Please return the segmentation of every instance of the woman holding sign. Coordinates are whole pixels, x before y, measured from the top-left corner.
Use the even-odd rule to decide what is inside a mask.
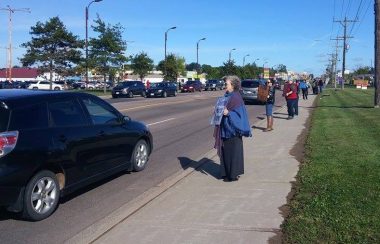
[[[215,141],[215,148],[217,149],[221,164],[221,177],[226,181],[234,181],[238,180],[238,177],[244,173],[244,162],[243,145],[242,136],[252,136],[247,113],[244,103],[239,91],[240,89],[240,79],[236,76],[226,76],[224,79],[226,86],[226,92],[223,99],[219,99],[215,110],[219,110],[214,112],[216,113],[220,111],[220,101],[225,99],[225,106],[222,113],[220,123],[216,120],[214,133]]]

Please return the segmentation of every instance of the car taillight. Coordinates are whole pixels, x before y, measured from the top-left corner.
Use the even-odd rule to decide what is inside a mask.
[[[188,87],[191,89],[194,87],[192,86]]]
[[[0,157],[4,156],[12,151],[15,147],[17,143],[18,135],[18,131],[12,131],[8,132],[0,133]]]

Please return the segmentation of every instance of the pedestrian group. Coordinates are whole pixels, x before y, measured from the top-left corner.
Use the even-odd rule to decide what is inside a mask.
[[[220,161],[220,173],[223,180],[228,182],[233,181],[237,181],[244,172],[244,154],[242,137],[248,137],[252,136],[251,129],[249,122],[248,116],[244,102],[240,93],[240,88],[241,80],[236,76],[227,76],[222,79],[224,79],[226,90],[225,95],[219,99],[215,108],[212,125],[215,125],[214,133],[215,143],[214,148],[216,148]],[[300,91],[302,91],[302,99],[308,100],[308,89],[312,86],[309,82],[304,80],[296,81],[290,80],[284,84],[283,93],[287,103],[288,121],[298,115],[298,103]],[[267,121],[267,127],[262,131],[267,132],[273,131],[273,107],[275,103],[275,88],[272,80],[268,79],[265,85],[268,93],[265,105]],[[322,80],[314,80],[312,85],[314,94],[314,87],[318,86],[318,92],[321,93],[324,85]]]

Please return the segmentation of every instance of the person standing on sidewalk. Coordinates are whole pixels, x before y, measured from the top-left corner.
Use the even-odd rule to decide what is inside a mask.
[[[302,91],[303,100],[307,100],[308,98],[308,85],[305,80],[302,80],[300,83],[300,88]]]
[[[318,84],[319,89],[319,93],[322,93],[323,89],[324,83],[322,79],[319,79]]]
[[[295,114],[295,105],[298,98],[297,91],[297,87],[293,80],[289,80],[289,84],[288,85],[284,91],[285,93],[285,97],[287,102],[288,112],[288,120],[291,119],[293,119]]]
[[[272,131],[273,129],[273,108],[275,101],[275,89],[271,80],[268,80],[267,82],[267,86],[269,86],[269,90],[268,97],[266,103],[266,109],[267,123],[267,127],[268,128],[264,129],[264,132]]]
[[[247,113],[244,102],[240,94],[240,79],[236,76],[226,76],[224,79],[226,86],[226,92],[224,96],[227,98],[227,102],[223,112],[223,116],[220,125],[216,125],[214,131],[215,143],[214,148],[216,148],[221,162],[220,166],[221,172],[221,176],[226,181],[236,181],[240,175],[244,174],[244,162],[243,143],[242,138],[243,136],[247,137],[252,136]]]
[[[294,115],[298,116],[298,112],[299,104],[298,106],[299,100],[300,88],[299,83],[300,85],[300,81],[298,80],[293,84],[296,85],[296,89],[297,99],[295,100],[294,109]]]

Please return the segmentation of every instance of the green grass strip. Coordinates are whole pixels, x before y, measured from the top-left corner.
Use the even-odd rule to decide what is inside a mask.
[[[366,90],[346,89],[342,91],[326,90],[312,116],[311,126],[306,144],[306,155],[297,177],[297,183],[295,187],[295,194],[290,203],[290,214],[283,225],[284,243],[380,243],[380,109],[373,108],[374,90]]]

